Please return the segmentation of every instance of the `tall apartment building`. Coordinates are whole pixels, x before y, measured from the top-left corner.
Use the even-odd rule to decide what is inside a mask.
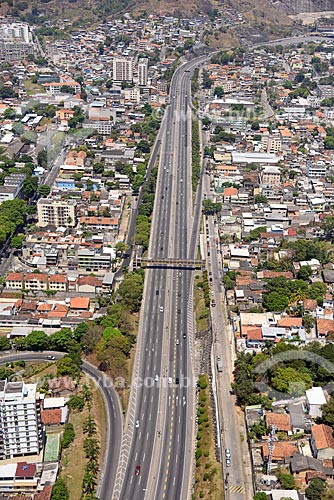
[[[128,81],[132,82],[133,78],[133,62],[131,59],[119,58],[115,58],[117,57],[113,58],[113,80],[116,82]]]
[[[0,60],[5,61],[13,61],[25,58],[29,54],[33,54],[35,46],[32,42],[32,36],[28,24],[22,23],[13,23],[9,24],[4,24],[0,25]]]
[[[37,206],[38,222],[38,226],[43,227],[50,225],[58,226],[73,227],[76,225],[76,200],[58,200],[46,198],[42,198],[38,200]]]
[[[3,379],[0,383],[0,459],[7,459],[19,456],[38,454],[42,448],[43,440],[43,432],[40,417],[39,395],[36,384],[26,384],[23,382],[9,382]]]
[[[147,85],[148,75],[148,59],[146,58],[141,58],[138,63],[138,82],[139,86],[145,86]]]

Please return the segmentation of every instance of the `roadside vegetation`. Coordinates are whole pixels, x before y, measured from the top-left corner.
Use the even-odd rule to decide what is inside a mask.
[[[213,500],[221,500],[224,498],[223,491],[223,484],[221,464],[217,460],[215,454],[214,429],[211,404],[209,384],[209,378],[207,374],[201,374],[198,380],[198,406],[197,415],[198,423],[197,436],[196,459],[195,482],[194,492],[192,496],[192,500],[198,500],[204,498],[209,498]]]
[[[200,176],[200,171],[201,167],[200,162],[201,158],[200,157],[200,151],[199,122],[197,118],[193,116],[192,121],[192,188],[195,193],[199,180]]]
[[[197,332],[205,331],[208,327],[209,308],[210,302],[210,296],[208,296],[208,290],[207,271],[204,271],[203,273],[196,275],[195,279],[194,288],[194,301],[196,320],[196,326]]]

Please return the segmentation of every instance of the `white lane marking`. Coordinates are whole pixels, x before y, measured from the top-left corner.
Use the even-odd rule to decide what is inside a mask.
[[[138,437],[139,441],[141,438],[142,431],[141,433],[141,430]]]
[[[144,402],[145,404],[147,396],[147,395],[145,393]]]
[[[135,459],[136,462],[137,458],[138,452],[136,452]]]
[[[142,421],[144,418],[144,413],[142,413]]]
[[[151,419],[151,414],[152,416],[151,412],[149,416],[149,422]]]
[[[133,476],[131,476],[130,485],[132,484],[133,480]]]
[[[146,453],[145,451],[144,453],[142,462],[143,461],[144,462],[145,461]]]
[[[180,424],[181,415],[179,415],[179,422]]]
[[[174,475],[173,486],[175,486],[175,477]]]
[[[152,395],[151,399],[151,403],[153,403],[153,400],[154,396]]]
[[[175,461],[176,464],[178,460],[178,454],[176,454]]]
[[[180,434],[178,434],[177,439],[178,443],[180,440]]]
[[[142,476],[139,476],[139,483],[140,485],[141,481]]]
[[[155,373],[156,369],[156,364],[154,364],[153,372],[154,371]]]
[[[147,432],[146,441],[147,441],[149,436],[149,432]]]

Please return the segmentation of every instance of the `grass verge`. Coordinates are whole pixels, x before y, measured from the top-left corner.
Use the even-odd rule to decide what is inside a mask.
[[[203,374],[199,376],[198,387],[198,409],[197,411],[198,423],[196,457],[195,483],[194,492],[192,496],[192,500],[206,499],[215,500],[222,500],[224,497],[224,493],[222,473],[222,469],[221,465],[216,459],[215,454],[214,431],[213,419],[210,396],[209,379],[207,374]]]

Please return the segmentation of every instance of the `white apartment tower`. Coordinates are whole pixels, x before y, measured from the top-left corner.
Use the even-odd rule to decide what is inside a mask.
[[[50,225],[56,226],[73,227],[76,225],[76,200],[60,200],[48,198],[40,198],[37,203],[38,226],[43,227]]]
[[[138,63],[138,82],[139,86],[145,86],[147,85],[148,75],[148,59],[146,58],[141,58]]]
[[[113,81],[118,82],[127,81],[132,82],[133,78],[133,62],[131,59],[121,58],[115,58],[117,57],[113,58]]]
[[[39,395],[36,384],[26,384],[23,382],[10,382],[6,380],[0,381],[0,460],[14,458],[12,457],[19,456],[39,454],[42,447],[43,439],[43,432],[40,417],[40,412]]]

